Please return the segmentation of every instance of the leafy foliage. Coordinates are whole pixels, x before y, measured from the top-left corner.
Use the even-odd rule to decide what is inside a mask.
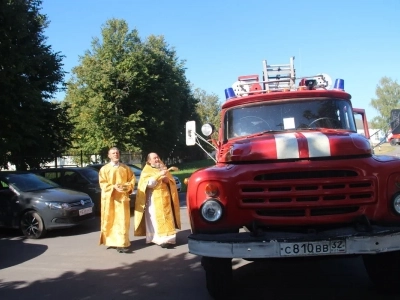
[[[400,108],[400,86],[397,82],[387,77],[383,77],[377,86],[376,90],[376,94],[377,98],[371,100],[370,105],[378,111],[380,115],[372,119],[370,123],[373,128],[379,128],[387,131],[388,129],[391,110]]]
[[[59,85],[63,83],[64,73],[62,69],[62,55],[53,52],[51,46],[45,45],[46,39],[43,33],[48,24],[46,16],[39,12],[42,1],[38,0],[9,0],[0,2],[0,88],[2,95],[2,100],[0,104],[0,128],[2,128],[0,135],[0,162],[4,166],[9,162],[16,164],[17,169],[25,169],[34,164],[45,161],[51,161],[56,153],[63,151],[68,146],[70,124],[64,109],[60,104],[47,102],[58,89]],[[33,156],[41,156],[41,158],[32,160]],[[63,137],[59,136],[62,131]]]
[[[217,131],[220,126],[220,119],[221,105],[218,96],[214,94],[207,94],[207,92],[198,88],[194,92],[194,96],[197,100],[196,111],[200,119],[201,124],[209,123],[213,125]]]
[[[74,136],[76,139],[75,148],[81,149],[85,152],[100,153],[105,157],[109,147],[117,146],[124,151],[142,151],[144,157],[149,152],[155,151],[162,157],[167,157],[183,151],[184,143],[184,123],[194,114],[195,100],[191,93],[190,86],[185,76],[184,62],[178,59],[174,50],[167,44],[162,36],[149,36],[146,40],[142,41],[137,30],[129,31],[127,23],[123,20],[111,19],[101,28],[101,39],[93,38],[91,51],[86,51],[85,55],[80,59],[80,65],[73,69],[73,76],[68,83],[68,89],[66,100],[71,106],[69,112],[75,124]]]
[[[213,134],[208,139],[218,140],[218,131],[220,127],[220,119],[221,105],[218,96],[214,94],[207,94],[207,92],[198,88],[194,92],[194,97],[197,99],[196,112],[198,119],[196,122],[197,126],[196,130],[198,134],[202,134],[200,128],[204,124],[208,123],[213,125],[215,130]],[[215,149],[203,143],[204,148],[207,152],[211,152]],[[208,141],[212,144],[212,140]],[[201,157],[198,154],[197,157]]]

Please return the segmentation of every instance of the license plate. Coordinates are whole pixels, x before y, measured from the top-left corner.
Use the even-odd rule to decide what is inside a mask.
[[[297,256],[318,255],[322,255],[340,253],[346,253],[346,242],[343,240],[337,240],[333,241],[325,241],[297,243],[280,243],[280,256]]]
[[[80,216],[85,215],[91,213],[92,213],[92,207],[88,207],[88,208],[81,209],[79,210],[79,214]]]

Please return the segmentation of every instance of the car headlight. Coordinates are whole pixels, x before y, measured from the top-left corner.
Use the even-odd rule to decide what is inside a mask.
[[[201,214],[203,218],[207,221],[211,222],[215,222],[219,220],[221,218],[222,214],[222,207],[220,203],[217,200],[213,199],[208,199],[201,207]]]
[[[400,194],[398,194],[394,197],[393,201],[393,205],[394,211],[398,214],[400,214]]]
[[[51,209],[69,209],[70,207],[71,206],[67,203],[55,202],[46,202],[46,205]]]

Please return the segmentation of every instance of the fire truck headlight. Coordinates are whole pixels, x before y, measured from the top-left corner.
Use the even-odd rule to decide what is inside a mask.
[[[393,205],[394,211],[398,214],[400,214],[400,194],[398,194],[394,197],[393,201]]]
[[[213,199],[208,199],[201,207],[201,214],[204,219],[209,222],[215,222],[219,220],[221,218],[222,214],[222,207],[220,203],[217,200]]]

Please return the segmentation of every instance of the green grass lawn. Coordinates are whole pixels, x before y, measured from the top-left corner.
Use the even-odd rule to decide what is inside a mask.
[[[210,159],[207,159],[203,160],[192,162],[173,165],[179,168],[179,169],[180,170],[171,172],[173,175],[179,178],[182,184],[182,188],[181,190],[182,192],[186,192],[186,190],[187,186],[183,183],[185,178],[189,178],[192,173],[201,168],[202,168],[215,165],[214,161]]]

